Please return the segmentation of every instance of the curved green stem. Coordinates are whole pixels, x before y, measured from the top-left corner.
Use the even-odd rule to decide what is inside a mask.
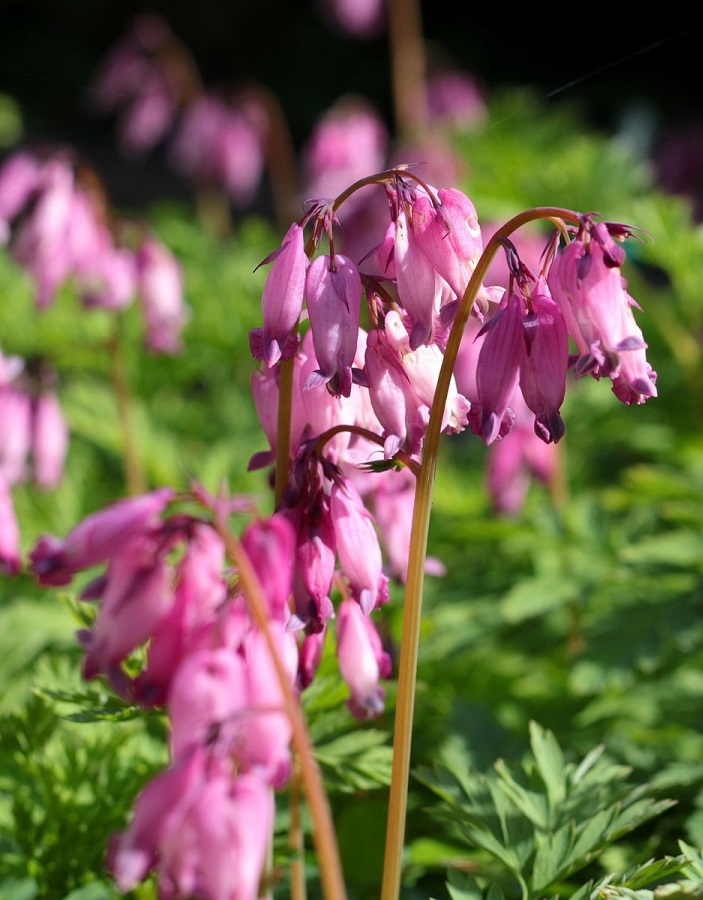
[[[381,900],[398,900],[400,893],[411,748],[425,565],[433,489],[436,473],[442,418],[463,331],[476,296],[491,262],[503,239],[528,222],[539,219],[555,219],[579,222],[578,213],[553,206],[527,210],[511,219],[494,234],[484,249],[463,295],[450,333],[438,379],[423,447],[422,460],[417,482],[412,524],[401,637],[396,711],[394,728],[393,755]]]

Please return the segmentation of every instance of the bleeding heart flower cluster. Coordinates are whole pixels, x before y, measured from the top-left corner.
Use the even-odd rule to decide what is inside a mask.
[[[376,575],[358,579],[353,568],[381,559],[381,543],[395,547],[392,574],[404,579],[410,535],[407,515],[390,516],[388,483],[397,478],[412,505],[414,472],[421,462],[423,443],[451,330],[485,247],[472,200],[457,189],[435,189],[402,168],[359,181],[336,200],[310,200],[302,220],[291,225],[280,246],[263,261],[271,267],[263,286],[263,325],[250,333],[250,352],[261,364],[251,381],[256,407],[270,447],[250,460],[250,469],[269,464],[284,451],[278,446],[279,386],[283,365],[290,365],[289,488],[282,505],[295,510],[297,534],[294,620],[316,641],[334,612],[328,597],[336,555],[361,614],[368,619],[382,596]],[[543,445],[556,444],[566,432],[561,412],[569,370],[579,377],[610,378],[615,396],[629,405],[656,396],[656,374],[646,360],[646,348],[620,268],[626,257],[621,242],[633,233],[627,226],[599,221],[596,216],[571,213],[572,226],[563,223],[544,239],[541,270],[534,274],[507,235],[498,234],[497,243],[505,248],[508,276],[506,285],[476,284],[470,303],[471,344],[465,342],[457,365],[468,394],[461,393],[452,374],[443,402],[441,432],[456,433],[469,429],[491,445],[526,424]],[[388,220],[383,239],[358,262],[335,249],[345,233],[337,213],[346,200],[375,182],[386,190]],[[357,511],[354,528],[340,524],[352,507]],[[532,448],[530,466],[538,472],[546,468]],[[338,473],[343,473],[347,487],[340,493]],[[318,252],[326,235],[330,252]],[[517,501],[505,497],[506,509]]]
[[[19,150],[9,156],[0,168],[0,240],[8,246],[11,257],[28,272],[35,286],[35,300],[38,309],[44,310],[53,304],[61,287],[71,281],[86,308],[102,308],[119,312],[137,299],[145,323],[147,347],[155,353],[175,353],[181,349],[181,333],[189,314],[183,296],[181,267],[171,252],[152,234],[138,230],[134,247],[121,242],[119,223],[114,220],[102,185],[93,169],[77,159],[72,151],[51,149],[44,152]]]
[[[270,517],[253,517],[237,540],[223,523],[234,513],[254,513],[247,501],[211,497],[198,484],[184,497],[167,487],[127,499],[89,516],[63,539],[44,534],[30,553],[30,569],[41,584],[60,586],[100,569],[80,590],[80,600],[97,604],[91,627],[80,632],[86,679],[104,678],[122,698],[142,706],[164,708],[169,721],[170,765],[139,795],[132,821],[110,846],[109,863],[119,889],[130,890],[151,872],[158,876],[160,896],[249,900],[257,895],[273,833],[273,792],[289,781],[296,710],[289,705],[313,682],[333,622],[339,670],[349,689],[348,708],[361,720],[381,714],[393,661],[372,618],[388,601],[391,578],[407,582],[416,481],[432,427],[449,434],[470,430],[492,446],[527,424],[545,447],[555,445],[566,432],[561,413],[568,375],[610,379],[614,394],[627,405],[656,396],[656,380],[620,269],[631,228],[568,211],[532,210],[498,229],[485,247],[473,202],[457,189],[437,190],[402,168],[361,180],[335,200],[313,200],[264,263],[271,266],[262,291],[263,324],[250,332],[250,350],[260,364],[252,376],[253,397],[269,447],[250,459],[250,470],[275,464],[277,503]],[[340,207],[356,190],[374,184],[385,190],[389,215],[383,238],[360,262],[337,250]],[[556,224],[534,274],[509,237],[521,225],[539,217]],[[507,286],[483,285],[491,254],[501,246],[506,250]],[[461,381],[470,397],[459,390],[452,371],[462,346]],[[426,571],[441,573],[441,563],[425,559]]]

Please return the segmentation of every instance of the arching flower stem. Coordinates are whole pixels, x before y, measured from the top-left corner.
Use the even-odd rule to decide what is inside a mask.
[[[346,892],[330,807],[303,715],[294,691],[269,631],[265,602],[258,577],[247,554],[239,541],[232,533],[216,506],[214,520],[215,528],[225,544],[226,551],[236,567],[242,591],[246,597],[249,611],[256,626],[264,636],[274,664],[284,699],[285,710],[291,724],[293,748],[296,754],[308,804],[313,823],[313,836],[325,900],[346,900]]]
[[[402,624],[391,778],[381,900],[398,900],[400,892],[414,710],[425,565],[433,489],[436,473],[442,417],[462,334],[478,291],[486,275],[489,265],[505,238],[530,221],[553,218],[560,229],[564,220],[578,223],[581,217],[573,211],[554,207],[540,207],[522,212],[503,225],[488,242],[467,285],[451,329],[439,375],[423,445],[422,462],[419,468],[414,505]]]

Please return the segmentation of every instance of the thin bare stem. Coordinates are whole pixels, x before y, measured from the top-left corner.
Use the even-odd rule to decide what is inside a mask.
[[[381,900],[398,900],[400,893],[411,748],[425,565],[433,489],[436,473],[441,425],[449,387],[463,331],[476,296],[491,261],[501,245],[501,241],[527,222],[540,219],[579,221],[578,213],[560,208],[546,207],[528,210],[511,219],[492,236],[478,262],[462,298],[450,333],[438,379],[423,447],[422,461],[418,477],[413,514],[402,626],[396,712],[394,730],[393,757]]]
[[[127,493],[131,495],[142,494],[146,488],[146,482],[138,454],[132,414],[132,406],[123,351],[123,340],[122,319],[117,315],[114,334],[108,342],[108,352],[110,359],[111,378],[116,400],[121,427],[123,444],[123,463]]]
[[[392,62],[391,80],[392,84],[396,130],[399,135],[406,138],[422,135],[426,125],[426,110],[425,91],[426,69],[420,0],[388,0],[387,7],[390,50],[389,54]]]
[[[299,761],[302,779],[313,823],[313,835],[324,896],[328,900],[346,900],[346,894],[333,821],[321,773],[317,763],[299,702],[270,633],[265,601],[259,579],[245,550],[216,509],[215,526],[225,545],[228,554],[236,566],[242,590],[247,599],[249,611],[256,626],[264,636],[275,667],[282,692],[286,712],[291,725],[293,747]]]

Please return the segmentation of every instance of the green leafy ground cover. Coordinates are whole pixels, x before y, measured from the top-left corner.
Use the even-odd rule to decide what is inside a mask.
[[[627,275],[658,381],[659,397],[642,407],[622,407],[604,383],[576,382],[564,405],[563,496],[556,498],[535,484],[521,515],[507,520],[492,514],[484,480],[487,449],[471,434],[444,438],[430,537],[430,551],[447,565],[447,575],[427,581],[417,704],[404,895],[410,898],[553,898],[699,896],[703,888],[703,620],[703,294],[703,230],[693,222],[686,202],[653,191],[651,172],[638,147],[584,130],[576,110],[543,108],[527,93],[495,98],[486,128],[458,139],[468,167],[463,185],[484,221],[502,220],[529,206],[560,204],[636,225],[646,232],[641,243],[630,241]],[[109,835],[125,826],[136,791],[165,761],[162,720],[124,707],[100,683],[82,684],[74,633],[79,612],[73,595],[39,589],[25,574],[0,582],[0,893],[8,900],[100,900],[117,896],[102,866]],[[235,493],[252,494],[265,510],[272,504],[265,473],[245,471],[251,454],[266,447],[247,387],[253,370],[246,333],[260,320],[261,261],[280,240],[275,227],[252,217],[241,222],[226,240],[207,232],[189,207],[164,205],[143,215],[183,263],[191,316],[181,356],[154,358],[143,352],[137,311],[126,314],[127,358],[139,454],[150,485],[186,486],[193,476],[213,491],[224,479]],[[43,316],[34,311],[29,279],[4,255],[0,255],[0,335],[4,352],[49,357],[61,373],[60,397],[72,431],[66,478],[51,495],[25,484],[14,495],[26,550],[42,532],[65,534],[80,518],[124,493],[120,430],[104,346],[112,324],[109,316],[81,310],[69,288]],[[373,723],[355,723],[344,706],[345,690],[329,657],[303,702],[331,798],[350,898],[378,897],[390,763],[394,692],[389,683],[387,712]],[[281,867],[280,897],[286,897],[286,795],[279,797],[276,861]],[[384,621],[390,641],[398,643],[403,588],[395,584]],[[315,860],[310,856],[311,896],[315,896]],[[149,883],[134,898],[155,896]]]

